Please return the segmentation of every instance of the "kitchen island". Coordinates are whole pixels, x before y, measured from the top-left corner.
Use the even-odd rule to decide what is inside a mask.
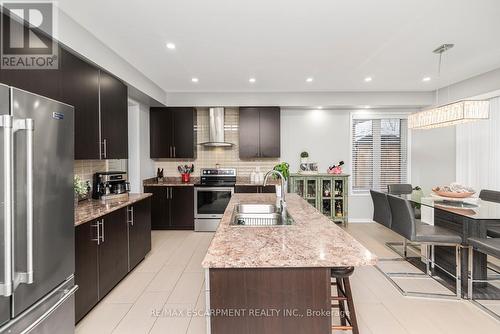
[[[276,200],[275,194],[234,194],[227,208],[202,264],[205,269],[207,310],[211,310],[207,325],[209,333],[329,333],[331,329],[331,268],[375,265],[377,258],[350,235],[335,224],[296,194],[287,194],[287,211],[293,221],[293,225],[259,227],[251,226],[234,226],[230,224],[237,204],[274,204]]]

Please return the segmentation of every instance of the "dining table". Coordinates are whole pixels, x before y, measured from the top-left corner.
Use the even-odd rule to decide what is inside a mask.
[[[436,195],[420,196],[414,193],[408,198],[416,209],[420,210],[421,222],[442,227],[459,233],[463,240],[462,245],[467,249],[469,237],[487,238],[487,231],[489,227],[500,226],[500,203],[486,201],[476,197],[464,198],[449,198]],[[437,264],[451,273],[455,273],[456,263],[454,248],[443,246],[435,246],[434,257]],[[474,278],[478,280],[486,280],[488,273],[495,266],[488,265],[487,256],[481,252],[473,251],[473,268]],[[500,299],[500,289],[494,285],[486,282],[479,282],[474,284],[474,297],[484,299]],[[461,261],[462,289],[464,296],[467,292],[468,262],[469,251],[463,251]],[[446,280],[450,281],[450,276],[436,269],[436,274]],[[494,270],[498,275],[498,268]]]

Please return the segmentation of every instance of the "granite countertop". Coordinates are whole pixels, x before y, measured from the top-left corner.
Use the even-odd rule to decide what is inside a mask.
[[[230,201],[205,257],[202,263],[203,268],[264,268],[287,267],[339,267],[373,265],[377,262],[377,257],[362,245],[349,234],[327,218],[296,194],[287,194],[288,213],[294,220],[294,225],[269,227],[241,227],[229,225],[235,205],[239,203],[275,203],[276,198],[274,194],[235,194]]]
[[[199,183],[200,178],[198,177],[193,177],[193,175],[190,179],[190,182],[186,183],[181,181],[181,177],[179,176],[177,177],[167,177],[162,181],[158,181],[156,177],[154,178],[147,179],[143,181],[143,186],[171,186],[169,187],[176,186],[193,186],[198,183]]]
[[[157,178],[152,178],[144,180],[143,183],[144,186],[171,186],[169,187],[178,186],[193,186],[200,183],[200,178],[192,176],[190,179],[190,182],[186,183],[181,181],[181,176],[177,177],[167,177],[162,181],[158,182]],[[235,185],[238,186],[262,186],[264,182],[251,182],[250,177],[246,177],[237,177]],[[268,182],[269,185],[274,185],[279,184],[279,180],[269,179]]]
[[[149,193],[134,194],[130,193],[127,201],[114,202],[105,204],[98,200],[83,201],[79,203],[77,207],[75,207],[75,218],[74,225],[77,226],[93,220],[112,212],[149,197],[153,195]]]

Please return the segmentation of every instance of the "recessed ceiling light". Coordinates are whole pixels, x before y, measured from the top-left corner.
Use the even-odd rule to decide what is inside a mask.
[[[372,81],[372,77],[367,77],[363,80],[366,82],[371,82]]]
[[[318,106],[317,109],[323,109],[323,106]]]
[[[431,77],[425,77],[421,80],[424,82],[428,82],[431,81]]]
[[[314,79],[311,77],[310,77],[306,79],[306,82],[310,83],[313,82]]]
[[[254,78],[250,78],[249,81],[251,83],[255,83],[256,81],[256,79]]]
[[[194,77],[190,80],[194,83],[198,83],[199,81],[199,79],[195,77]]]
[[[169,50],[173,50],[176,49],[176,45],[174,43],[168,42],[166,45],[166,46]]]

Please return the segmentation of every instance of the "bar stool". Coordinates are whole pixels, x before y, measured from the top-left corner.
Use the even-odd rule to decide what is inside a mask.
[[[477,238],[473,237],[467,239],[470,246],[469,251],[469,255],[468,270],[469,274],[468,281],[468,297],[471,302],[485,311],[494,317],[498,320],[500,320],[500,315],[478,302],[474,300],[473,287],[473,283],[477,282],[486,283],[489,281],[497,281],[500,279],[490,279],[486,278],[486,280],[475,280],[473,276],[473,260],[474,250],[493,257],[500,258],[500,238]]]
[[[351,330],[353,334],[359,334],[359,328],[357,322],[354,304],[352,294],[349,278],[352,274],[354,270],[354,267],[339,267],[331,269],[331,277],[336,279],[330,283],[332,286],[336,286],[337,295],[331,297],[332,305],[330,307],[339,309],[340,319],[340,325],[332,325],[332,330],[340,330],[344,331]],[[332,320],[335,313],[336,312],[332,312]]]

